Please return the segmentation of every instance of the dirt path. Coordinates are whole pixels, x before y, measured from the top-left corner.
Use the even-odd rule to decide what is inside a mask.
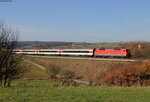
[[[45,71],[46,71],[46,68],[45,67],[38,64],[32,61],[25,59],[23,60],[41,69]]]

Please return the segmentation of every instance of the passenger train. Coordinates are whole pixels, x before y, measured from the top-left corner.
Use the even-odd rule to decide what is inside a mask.
[[[131,57],[131,53],[129,49],[37,49],[39,50],[35,49],[15,49],[14,52],[18,54],[34,55],[50,55],[65,56],[84,56],[99,57],[118,57],[127,58]]]

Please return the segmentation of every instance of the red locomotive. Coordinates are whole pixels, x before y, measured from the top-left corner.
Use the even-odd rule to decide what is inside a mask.
[[[94,49],[94,56],[107,57],[111,56],[112,57],[127,57],[127,58],[131,57],[131,54],[129,49]]]

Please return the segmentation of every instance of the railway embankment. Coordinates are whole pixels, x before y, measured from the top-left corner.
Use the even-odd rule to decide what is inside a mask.
[[[113,70],[118,67],[124,65],[131,62],[127,61],[113,60],[95,60],[92,58],[93,59],[80,58],[82,59],[75,57],[71,57],[71,59],[67,57],[56,57],[40,56],[42,57],[36,56],[31,56],[33,57],[28,56],[27,59],[29,60],[28,62],[32,63],[38,67],[45,70],[47,68],[54,65],[60,68],[61,71],[65,70],[69,70],[74,72],[78,78],[80,76],[84,79],[82,80],[94,81],[98,81],[104,76],[108,73],[106,72]]]
[[[112,60],[108,59],[104,60],[103,59],[97,60],[99,58],[94,59],[89,58],[89,59],[74,57],[64,57],[40,56],[42,57],[36,56],[28,56],[27,59],[45,67],[45,68],[49,68],[52,66],[59,68],[59,75],[61,75],[63,71],[68,70],[73,72],[77,75],[76,76],[81,78],[81,80],[86,80],[90,81],[87,83],[94,82],[98,82],[101,84],[106,83],[119,86],[122,85],[126,86],[137,85],[139,82],[140,84],[141,85],[149,85],[149,74],[150,70],[149,68],[150,64],[149,60],[135,60],[131,59],[126,61],[122,61],[125,59],[116,59]]]

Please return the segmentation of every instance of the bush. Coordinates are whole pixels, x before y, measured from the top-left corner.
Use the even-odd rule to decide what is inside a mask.
[[[60,67],[58,65],[54,64],[50,64],[48,68],[47,67],[47,72],[49,75],[51,79],[55,79],[56,77],[56,75],[58,75],[60,71]]]
[[[150,62],[144,62],[146,63],[139,62],[137,63],[132,63],[116,69],[116,70],[109,72],[103,79],[103,81],[109,84],[109,85],[124,86],[138,86],[136,85],[145,86],[149,86],[150,84]]]
[[[77,86],[77,84],[74,80],[75,76],[75,72],[68,70],[64,70],[62,73],[63,78],[62,83],[63,86]]]
[[[130,49],[133,57],[136,58],[150,58],[150,53],[149,55],[150,49],[150,43],[148,42],[132,42],[127,44],[126,43],[125,48]]]

